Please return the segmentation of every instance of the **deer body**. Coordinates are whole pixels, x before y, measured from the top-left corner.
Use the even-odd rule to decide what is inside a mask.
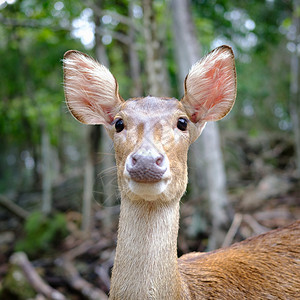
[[[103,124],[114,143],[121,200],[121,208],[116,255],[112,276],[110,299],[277,299],[295,299],[300,296],[300,223],[253,238],[227,248],[208,253],[193,253],[177,258],[177,241],[179,218],[179,203],[187,184],[187,154],[189,146],[201,133],[207,121],[215,121],[224,117],[232,109],[236,92],[236,81],[233,54],[229,47],[224,46],[216,49],[192,67],[185,81],[185,95],[181,101],[171,98],[144,97],[124,101],[119,94],[117,81],[107,69],[87,56],[76,51],[66,52],[64,60],[66,102],[73,116],[83,123],[92,124]]]
[[[250,238],[242,242],[234,244],[227,248],[221,249],[207,253],[194,253],[183,255],[179,260],[179,270],[187,280],[189,287],[190,295],[190,299],[300,299],[300,222],[298,221],[287,227],[271,231],[265,234]]]

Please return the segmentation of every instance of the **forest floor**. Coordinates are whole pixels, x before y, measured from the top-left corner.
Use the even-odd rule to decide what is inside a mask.
[[[38,214],[24,225],[28,215],[17,215],[0,206],[0,299],[10,300],[35,299],[105,299],[109,290],[111,270],[114,259],[119,206],[104,208],[95,202],[92,229],[88,235],[80,231],[81,215],[75,208],[62,211],[63,219],[57,214],[51,218],[47,219]],[[242,134],[225,137],[225,159],[228,177],[228,196],[233,209],[232,223],[224,242],[225,246],[271,229],[284,226],[300,218],[300,181],[295,172],[292,142],[285,137],[271,136],[266,139],[252,139]],[[210,227],[209,221],[200,217],[206,214],[205,207],[202,213],[195,215],[195,207],[206,200],[200,198],[183,201],[181,209],[181,223],[178,241],[178,254],[194,251],[204,251],[207,245]],[[60,200],[53,200],[61,210]],[[107,215],[111,215],[109,227],[107,225]],[[69,186],[71,179],[64,182]],[[18,249],[30,249],[22,252]],[[27,237],[23,234],[25,229]]]

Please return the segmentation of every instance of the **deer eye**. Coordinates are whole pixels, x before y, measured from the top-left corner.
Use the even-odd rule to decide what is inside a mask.
[[[115,128],[117,133],[121,132],[124,128],[124,123],[122,119],[118,119],[115,123]]]
[[[185,131],[187,129],[188,121],[184,118],[179,118],[177,124],[177,128],[181,130],[181,131]]]

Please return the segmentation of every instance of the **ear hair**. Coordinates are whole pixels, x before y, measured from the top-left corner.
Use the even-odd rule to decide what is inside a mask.
[[[68,107],[73,116],[82,123],[91,124],[102,124],[107,125],[112,122],[115,114],[123,100],[119,94],[118,84],[115,78],[108,69],[87,55],[78,51],[72,50],[65,53],[63,61],[64,75],[64,84],[65,96]]]
[[[225,46],[218,47],[192,66],[185,80],[185,94],[182,101],[191,119],[194,123],[201,121],[216,121],[226,116],[231,109],[234,103],[236,95],[236,74],[234,62],[234,55],[232,50],[229,46]]]

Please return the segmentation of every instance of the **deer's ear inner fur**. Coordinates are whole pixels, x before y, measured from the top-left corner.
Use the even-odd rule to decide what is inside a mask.
[[[85,54],[72,50],[65,53],[63,61],[64,75],[64,86],[66,102],[71,114],[79,121],[86,124],[101,124],[108,126],[113,120],[115,115],[123,101],[119,94],[118,84],[115,78],[107,68]]]
[[[182,102],[192,122],[197,123],[197,122],[216,121],[226,116],[234,105],[236,94],[236,75],[233,51],[229,46],[222,46],[217,48],[192,66],[190,71],[187,76],[184,83],[185,93]]]

